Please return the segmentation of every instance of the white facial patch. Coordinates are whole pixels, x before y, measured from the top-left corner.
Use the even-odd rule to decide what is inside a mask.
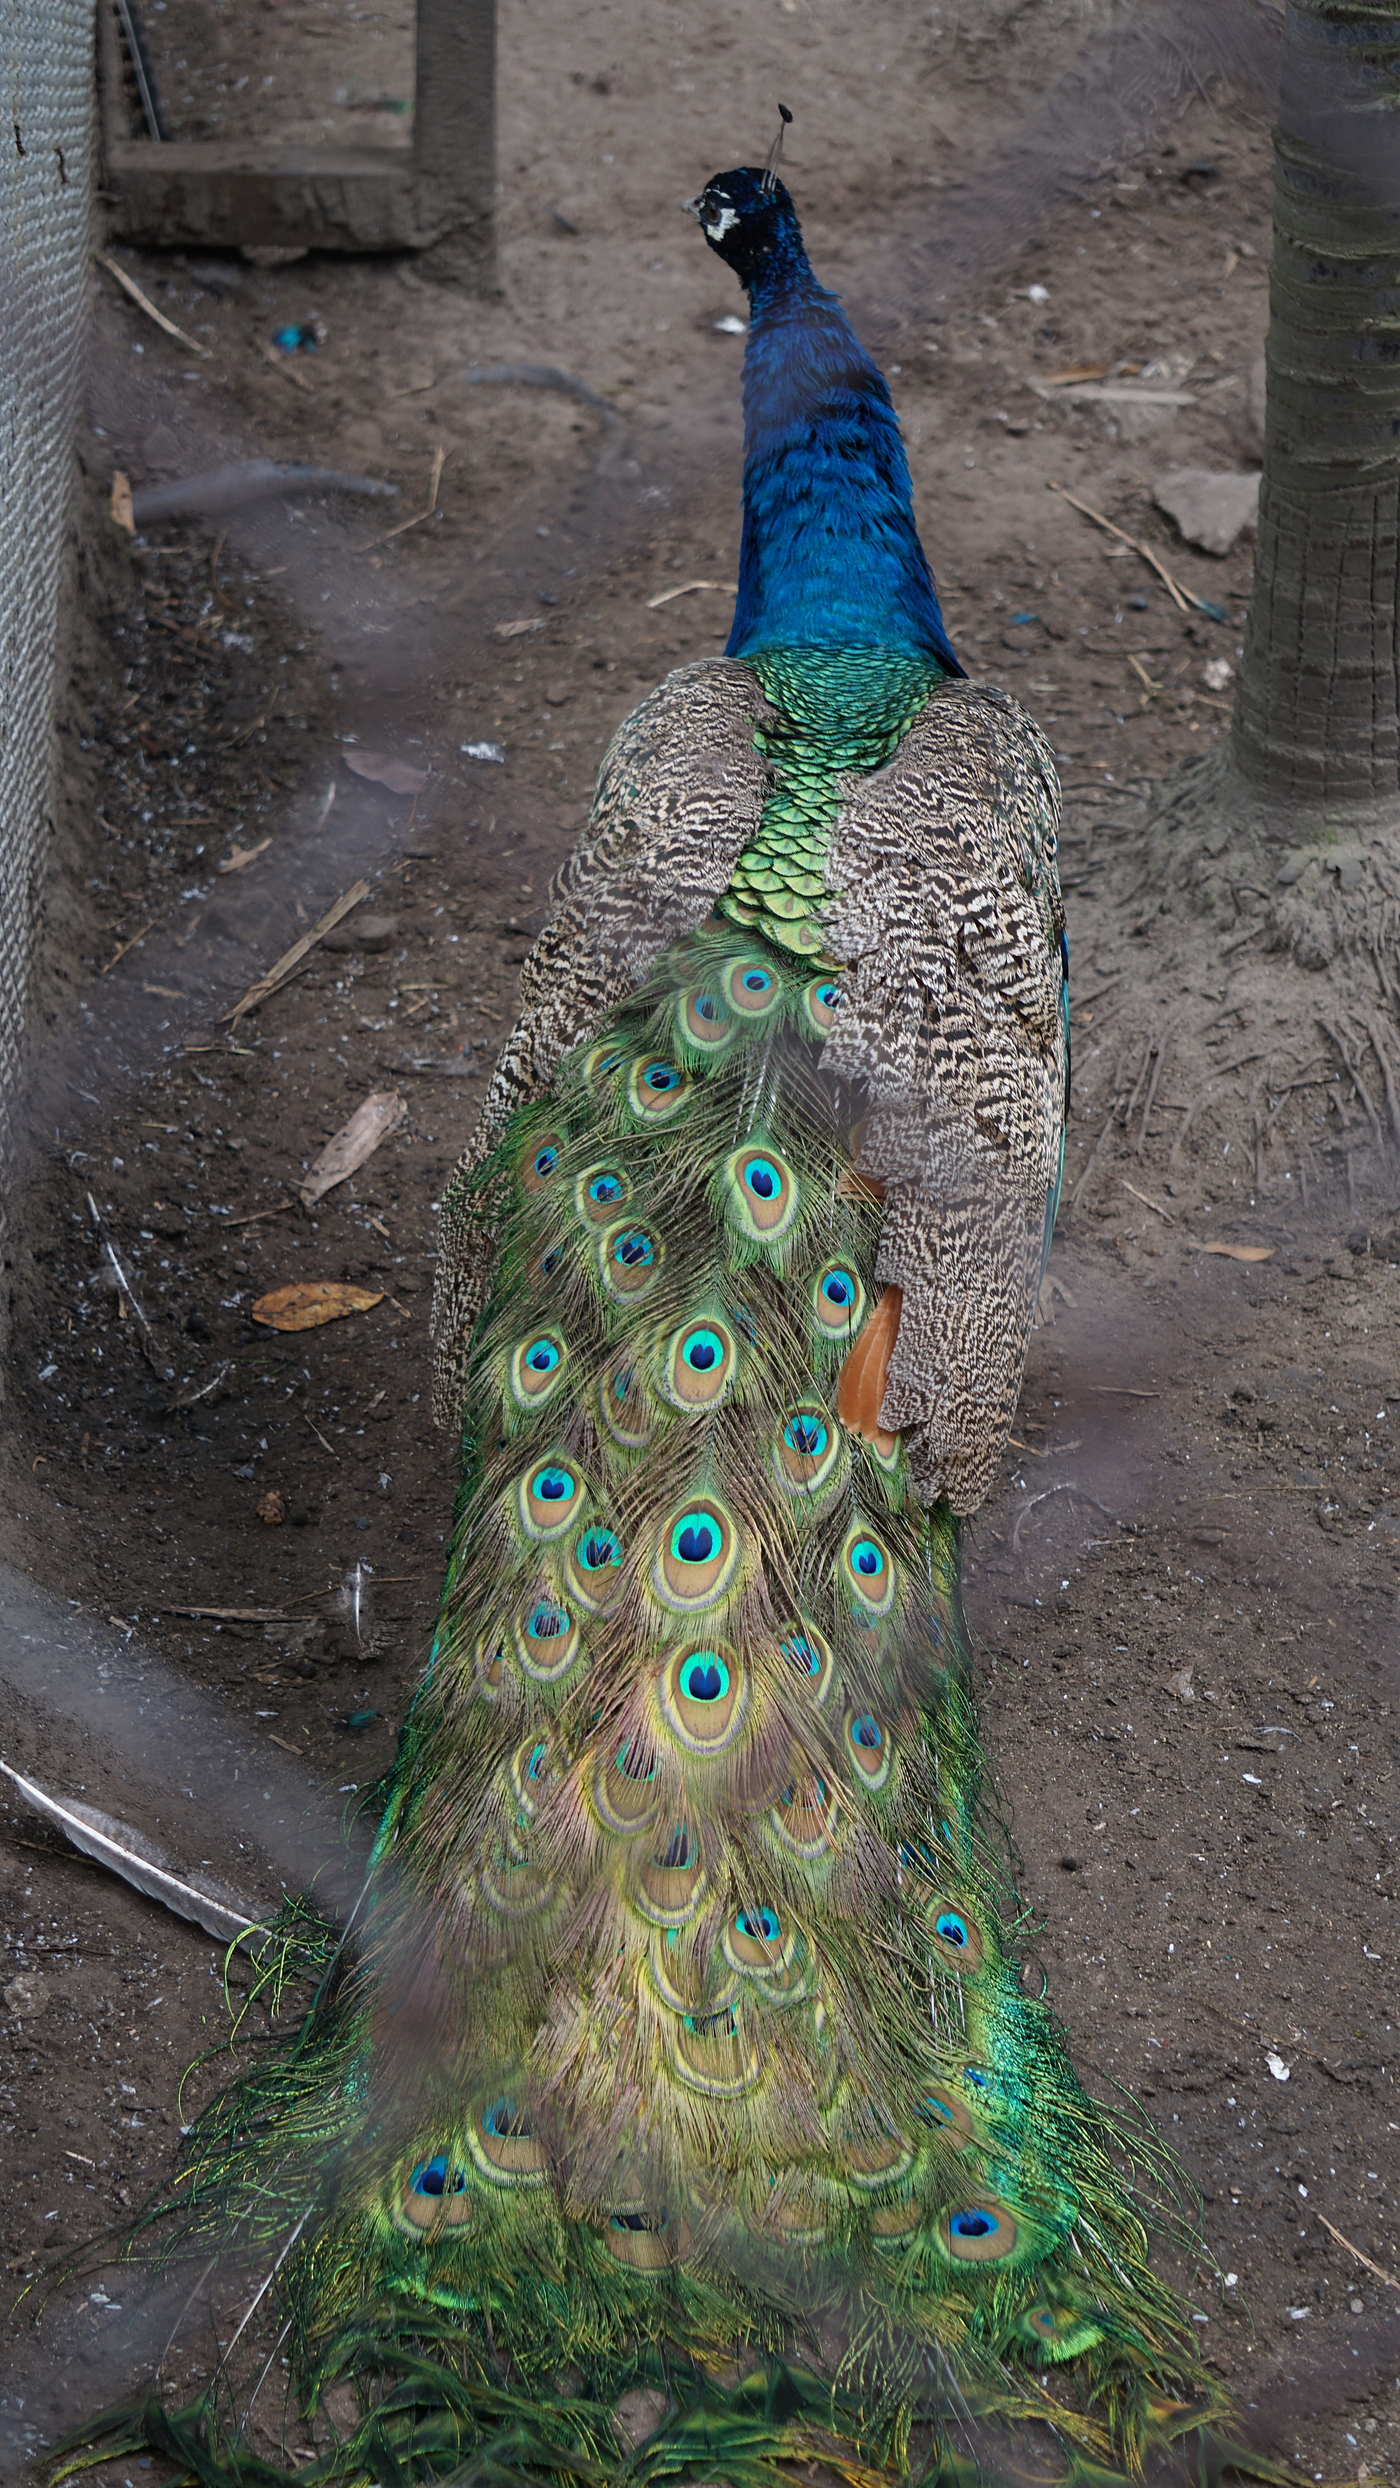
[[[739,212],[731,206],[725,205],[715,220],[704,224],[704,229],[708,238],[713,242],[718,242],[740,221]]]

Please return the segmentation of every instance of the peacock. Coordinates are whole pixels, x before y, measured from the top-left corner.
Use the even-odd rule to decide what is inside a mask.
[[[587,834],[561,870],[476,1133],[443,1199],[435,1327],[438,1417],[461,1441],[460,1486],[432,1649],[383,1785],[353,1946],[326,1929],[311,2008],[194,2126],[182,2166],[138,2232],[204,2255],[236,2239],[275,2300],[302,2410],[337,2413],[307,2482],[456,2481],[961,2482],[1000,2466],[1088,2484],[1139,2473],[1150,2454],[1281,2477],[1243,2449],[1181,2305],[1148,2260],[1173,2168],[1144,2125],[1092,2101],[1022,1957],[1027,1929],[979,1735],[959,1576],[959,1528],[992,1486],[1013,1416],[1059,1196],[1068,1081],[1067,967],[1053,751],[1016,700],[967,679],[945,632],[888,385],[812,268],[775,158],[712,178],[689,207],[748,295],[743,530],[734,621],[724,656],[681,664],[620,725],[603,758]],[[88,2426],[68,2465],[148,2445],[212,2487],[276,2477],[216,2394],[183,2412],[151,2399]]]

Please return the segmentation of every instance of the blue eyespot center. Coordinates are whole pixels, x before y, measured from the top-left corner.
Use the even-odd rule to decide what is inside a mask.
[[[676,1870],[687,1868],[690,1858],[690,1847],[688,1827],[682,1824],[673,1829],[657,1862],[664,1868]]]
[[[851,1559],[854,1569],[865,1578],[875,1578],[883,1571],[885,1559],[882,1551],[872,1540],[859,1540],[853,1548]]]
[[[818,1458],[824,1453],[830,1438],[827,1427],[820,1419],[810,1415],[798,1415],[785,1426],[784,1439],[789,1448],[801,1457]]]
[[[820,1005],[827,1009],[834,1010],[838,1007],[840,999],[839,989],[833,984],[825,984],[818,988],[816,997]]]
[[[588,1197],[598,1205],[608,1205],[621,1198],[623,1188],[620,1179],[611,1174],[604,1174],[593,1178],[588,1187]]]
[[[714,1527],[703,1518],[679,1523],[673,1539],[673,1552],[678,1559],[686,1563],[701,1563],[709,1561],[716,1550]]]
[[[780,1917],[771,1907],[765,1906],[755,1910],[741,1912],[736,1922],[738,1931],[751,1939],[771,1943],[778,1941],[782,1933]]]
[[[460,2193],[465,2190],[465,2176],[460,2168],[450,2168],[446,2155],[439,2155],[414,2169],[410,2182],[411,2190],[422,2195],[439,2198],[446,2194]]]
[[[743,1171],[745,1183],[756,1196],[765,1201],[773,1200],[781,1192],[782,1180],[777,1169],[767,1160],[755,1159],[748,1162]]]
[[[822,1292],[826,1300],[834,1306],[841,1307],[851,1304],[855,1297],[855,1281],[844,1272],[833,1272],[823,1281]]]
[[[722,1015],[714,997],[707,993],[703,993],[695,997],[693,1008],[696,1016],[707,1022],[717,1021]]]
[[[682,1354],[685,1364],[698,1373],[709,1373],[723,1360],[724,1348],[722,1340],[712,1330],[698,1330],[688,1336],[683,1345]]]
[[[942,1911],[937,1917],[935,1923],[935,1933],[942,1942],[956,1949],[964,1949],[970,1944],[970,1934],[966,1923],[955,1911]]]
[[[710,1703],[721,1699],[728,1693],[731,1681],[728,1669],[715,1653],[699,1652],[688,1658],[680,1672],[680,1689],[688,1699],[702,1703]]]
[[[872,1751],[878,1750],[883,1741],[882,1730],[871,1713],[859,1714],[852,1722],[850,1732],[853,1743],[863,1750]]]
[[[553,1174],[557,1167],[559,1159],[559,1149],[553,1144],[544,1147],[536,1155],[533,1162],[533,1170],[536,1176],[543,1180]]]
[[[587,1570],[599,1570],[621,1562],[620,1541],[615,1533],[609,1530],[599,1529],[588,1532],[578,1547],[578,1561]]]
[[[755,967],[745,972],[742,981],[744,989],[748,992],[758,995],[765,993],[771,988],[772,978],[765,972]]]
[[[542,1741],[534,1747],[527,1761],[525,1772],[526,1777],[533,1780],[541,1777],[547,1752],[547,1746]]]
[[[560,1363],[560,1353],[552,1341],[541,1339],[530,1344],[525,1353],[525,1364],[532,1372],[543,1374],[553,1371]]]
[[[742,1936],[747,1936],[755,1943],[776,1943],[783,1932],[783,1923],[775,1908],[741,1908],[736,1923]]]
[[[528,2136],[533,2132],[532,2122],[527,2112],[521,2110],[513,2098],[502,2096],[485,2111],[482,2121],[485,2131],[495,2137]]]
[[[655,1092],[664,1094],[678,1087],[680,1083],[680,1075],[675,1067],[664,1061],[655,1061],[648,1065],[644,1074],[646,1085]]]
[[[570,1500],[576,1490],[575,1480],[566,1470],[556,1467],[548,1467],[538,1473],[533,1482],[531,1491],[539,1499],[546,1501]]]
[[[993,2213],[978,2206],[956,2211],[950,2218],[950,2229],[954,2236],[969,2239],[985,2239],[998,2234],[1002,2223]]]
[[[571,1621],[567,1611],[550,1601],[541,1600],[533,1608],[527,1621],[526,1629],[531,1639],[548,1640],[568,1632]]]
[[[635,1229],[619,1238],[614,1248],[614,1259],[620,1264],[627,1267],[640,1267],[649,1265],[655,1258],[655,1245],[652,1238],[643,1230]]]

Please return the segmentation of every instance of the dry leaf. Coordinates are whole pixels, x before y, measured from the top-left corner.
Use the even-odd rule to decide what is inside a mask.
[[[1210,1241],[1202,1244],[1198,1249],[1246,1263],[1259,1263],[1273,1257],[1275,1248],[1239,1245],[1216,1241]]]
[[[272,844],[270,835],[251,847],[241,848],[235,842],[228,858],[217,865],[216,869],[221,874],[235,873],[244,869]],[[1081,1025],[1085,1024],[1081,1014]]]
[[[317,1156],[299,1189],[299,1199],[307,1209],[364,1163],[382,1141],[405,1121],[408,1107],[397,1091],[371,1093]]]
[[[542,618],[529,617],[498,622],[493,627],[492,635],[498,639],[506,641],[542,630],[546,626]]]
[[[358,776],[380,784],[399,795],[418,795],[428,783],[426,774],[387,754],[345,747],[342,755],[348,768]]]
[[[257,1518],[269,1525],[281,1525],[286,1517],[284,1497],[281,1490],[273,1488],[265,1492],[256,1505]]]
[[[326,1282],[296,1283],[270,1292],[255,1303],[252,1309],[254,1320],[284,1332],[316,1327],[345,1316],[372,1308],[383,1300],[383,1291],[375,1292],[344,1283]]]
[[[123,471],[115,470],[112,479],[110,503],[110,517],[115,524],[129,534],[135,535],[131,482]]]

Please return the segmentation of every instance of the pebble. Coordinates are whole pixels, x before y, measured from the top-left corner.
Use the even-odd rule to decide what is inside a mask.
[[[7,2011],[17,2017],[35,2017],[45,2010],[50,1999],[50,1990],[45,1978],[35,1973],[20,1973],[10,1980],[3,1989],[3,2001]]]

